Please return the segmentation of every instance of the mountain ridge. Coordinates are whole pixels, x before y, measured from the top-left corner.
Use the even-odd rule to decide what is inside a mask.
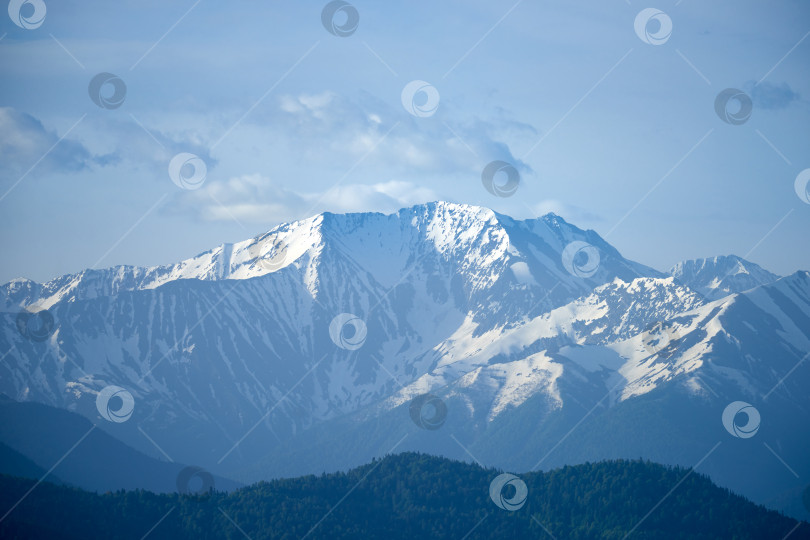
[[[414,453],[402,453],[388,456],[343,473],[279,480],[249,486],[228,494],[213,492],[195,495],[156,495],[146,492],[121,492],[97,495],[48,484],[40,485],[0,528],[5,535],[16,528],[42,530],[41,511],[50,507],[50,514],[62,525],[59,531],[49,530],[40,533],[48,537],[140,538],[146,530],[153,538],[221,538],[237,532],[252,538],[300,537],[325,538],[508,538],[550,535],[562,538],[621,538],[631,534],[639,538],[776,538],[791,534],[796,538],[810,538],[810,526],[765,509],[712,484],[704,475],[686,469],[665,467],[647,462],[618,460],[567,467],[548,472],[506,476],[510,483],[525,487],[509,496],[508,488],[497,489],[498,470]],[[7,505],[24,492],[31,482],[0,476],[0,498]],[[89,531],[85,523],[89,521],[95,524]]]
[[[138,288],[153,288],[169,281],[180,279],[214,280],[219,279],[245,279],[276,271],[293,262],[307,250],[298,246],[274,264],[267,266],[260,264],[267,250],[260,244],[273,236],[283,235],[285,247],[296,245],[302,235],[311,241],[303,243],[309,248],[318,247],[314,241],[324,242],[330,230],[323,227],[337,228],[338,232],[346,233],[363,221],[391,222],[396,217],[403,223],[405,218],[424,219],[417,224],[426,228],[425,236],[436,241],[453,236],[450,232],[435,229],[436,216],[447,218],[450,223],[464,221],[453,217],[457,211],[464,217],[481,217],[482,223],[504,227],[520,227],[536,229],[535,225],[542,224],[552,235],[555,231],[563,238],[571,235],[570,231],[589,238],[598,238],[602,244],[607,245],[593,230],[582,231],[552,212],[540,217],[523,220],[517,220],[484,207],[438,201],[433,203],[412,206],[390,214],[363,212],[340,214],[325,212],[306,219],[280,224],[250,239],[239,242],[222,244],[179,262],[148,267],[128,265],[120,265],[98,270],[94,269],[59,276],[42,284],[25,278],[17,278],[3,285],[6,290],[27,287],[36,291],[29,294],[38,300],[36,293],[50,292],[46,300],[62,289],[70,289],[77,281],[86,280],[91,282],[99,278],[111,278],[115,287],[107,291],[98,291],[104,294],[115,294],[120,290],[134,290]],[[635,268],[649,274],[666,275],[634,262]],[[6,306],[15,305],[9,300],[13,295],[6,292]],[[43,302],[42,307],[49,307],[54,301]],[[29,297],[26,304],[33,304]]]
[[[715,300],[734,293],[743,292],[765,284],[771,283],[782,277],[766,270],[756,264],[735,255],[727,255],[681,261],[667,271],[681,282],[704,295],[709,300]]]
[[[160,460],[154,459],[125,445],[113,436],[99,429],[79,414],[37,403],[25,402],[20,403],[0,394],[0,444],[18,456],[17,463],[3,463],[9,469],[5,474],[46,479],[50,482],[76,486],[86,490],[102,492],[120,489],[145,489],[159,493],[176,491],[180,473],[187,466],[169,461],[168,456],[161,456]],[[216,484],[222,490],[232,490],[241,485],[237,482],[216,476]],[[49,475],[51,466],[56,466],[56,471]],[[34,477],[31,472],[42,472]],[[81,442],[71,448],[76,441]]]

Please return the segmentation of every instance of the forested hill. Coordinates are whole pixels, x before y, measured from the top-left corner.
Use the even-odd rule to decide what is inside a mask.
[[[562,539],[623,538],[629,533],[632,539],[686,538],[717,539],[783,539],[789,532],[791,540],[810,538],[810,526],[757,506],[715,485],[696,472],[637,461],[613,461],[567,467],[549,472],[518,475],[528,488],[525,505],[513,512],[499,508],[490,497],[490,483],[501,472],[427,455],[404,453],[379,460],[345,473],[262,482],[227,494],[213,491],[203,495],[158,495],[144,491],[97,494],[44,482],[35,488],[0,524],[0,538],[141,538],[148,533],[149,539],[252,538],[406,539],[451,538],[485,539],[552,538]],[[0,510],[4,514],[31,488],[35,481],[4,476],[0,477]],[[514,498],[515,488],[508,486],[501,492],[506,499]]]

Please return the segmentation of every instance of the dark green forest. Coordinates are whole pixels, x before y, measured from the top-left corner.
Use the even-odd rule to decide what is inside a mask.
[[[151,539],[250,538],[409,539],[445,538],[492,539],[544,538],[571,539],[623,539],[629,532],[632,539],[781,539],[790,533],[790,540],[810,539],[810,524],[798,522],[752,503],[717,486],[699,473],[640,461],[612,461],[564,467],[550,472],[519,474],[529,489],[524,507],[512,512],[497,507],[489,497],[489,484],[501,471],[421,454],[405,453],[378,460],[348,472],[263,482],[228,493],[214,491],[193,495],[158,495],[142,490],[99,494],[42,482],[0,523],[0,538],[72,538],[137,539],[146,536]],[[33,480],[2,476],[0,480],[0,509],[4,514],[35,484]]]

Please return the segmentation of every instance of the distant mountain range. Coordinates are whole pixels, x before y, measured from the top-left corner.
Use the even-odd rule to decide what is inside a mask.
[[[670,269],[669,273],[679,281],[695,291],[701,293],[708,301],[716,300],[732,294],[746,291],[761,285],[771,283],[777,280],[780,276],[772,273],[749,261],[733,255],[703,259],[692,260],[679,263]]]
[[[430,456],[403,452],[343,473],[264,482],[229,493],[213,492],[201,495],[156,495],[146,492],[120,492],[101,495],[42,483],[21,502],[7,520],[0,522],[0,535],[4,538],[160,539],[279,538],[344,539],[371,538],[402,539],[425,538],[510,539],[519,538],[561,538],[718,539],[810,538],[810,526],[765,509],[718,487],[701,474],[639,461],[618,461],[579,465],[547,472],[519,476]],[[0,475],[0,507],[10,507],[31,488],[33,482]]]
[[[53,483],[62,483],[100,492],[124,489],[144,489],[159,493],[178,491],[178,482],[184,481],[181,474],[188,466],[155,459],[135,450],[99,429],[81,415],[32,402],[19,403],[0,395],[0,453],[6,457],[0,462],[0,473],[19,477],[44,478]],[[241,484],[219,477],[212,477],[212,481],[221,490],[235,489]],[[59,468],[46,476],[46,472],[57,462]]]
[[[625,258],[593,231],[583,231],[553,214],[522,222],[481,207],[438,202],[401,210],[395,214],[325,214],[279,226],[251,240],[225,245],[177,264],[153,268],[119,267],[60,277],[44,284],[18,279],[0,288],[4,313],[0,335],[0,390],[17,401],[41,403],[79,413],[128,446],[155,458],[196,465],[241,482],[347,469],[395,450],[418,450],[521,472],[609,458],[642,458],[689,467],[698,464],[716,483],[795,516],[804,516],[800,495],[810,476],[810,371],[810,274],[805,271],[782,278],[735,256],[684,262],[666,274]],[[724,426],[724,410],[735,401],[752,406],[735,416]],[[0,439],[17,452],[15,434]],[[33,462],[46,469],[50,458]]]

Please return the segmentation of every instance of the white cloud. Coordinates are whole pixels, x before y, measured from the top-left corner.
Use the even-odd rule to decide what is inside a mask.
[[[223,182],[212,182],[195,191],[182,193],[179,198],[182,207],[200,219],[211,221],[236,220],[240,222],[269,223],[292,221],[325,211],[340,213],[374,211],[389,213],[404,207],[439,199],[433,190],[404,181],[391,181],[372,184],[357,184],[341,185],[323,192],[298,192],[284,188],[276,182],[257,174],[232,178]]]
[[[81,143],[71,137],[60,138],[57,133],[46,128],[37,118],[9,107],[0,107],[0,161],[3,165],[2,175],[17,175],[36,164],[37,170],[50,172],[54,171],[67,172],[81,171],[93,165],[103,165],[112,160],[112,156],[95,156]]]
[[[277,110],[266,116],[252,119],[271,130],[278,130],[286,144],[306,159],[323,160],[328,159],[340,168],[347,167],[360,158],[378,175],[381,170],[386,175],[417,181],[426,174],[479,174],[484,165],[494,160],[503,160],[511,163],[523,171],[530,171],[528,165],[513,155],[509,146],[501,137],[518,137],[537,134],[531,126],[506,119],[486,122],[473,118],[461,119],[451,112],[440,112],[428,121],[411,117],[405,111],[367,96],[354,100],[330,91],[314,94],[287,95],[279,98]]]
[[[100,170],[103,166],[109,175],[132,168],[142,171],[168,185],[167,166],[176,153],[188,151],[196,153],[204,159],[209,167],[217,166],[217,161],[211,157],[206,146],[194,140],[193,134],[179,132],[167,134],[153,127],[147,128],[128,118],[95,118],[76,123],[70,133],[59,133],[36,117],[11,107],[0,107],[0,161],[3,165],[0,177],[18,177],[30,168],[33,174],[44,174],[56,177],[62,174]]]
[[[233,145],[240,152],[250,149],[237,159],[230,158],[221,171],[212,172],[210,167],[207,183],[197,191],[177,194],[173,200],[174,211],[184,211],[206,221],[232,220],[262,223],[290,221],[324,211],[344,212],[371,211],[393,212],[403,207],[449,197],[426,182],[438,179],[447,180],[443,185],[446,191],[460,177],[465,185],[477,185],[483,167],[492,160],[509,161],[524,172],[532,170],[513,155],[508,144],[495,138],[504,134],[519,135],[532,130],[530,126],[506,120],[491,123],[472,118],[462,121],[454,120],[451,113],[425,121],[412,117],[404,111],[366,96],[355,101],[330,91],[316,93],[280,96],[273,111],[251,117],[249,123],[253,131]],[[302,170],[310,179],[305,182],[301,179]],[[380,183],[379,178],[396,179]],[[251,174],[243,174],[248,166]]]
[[[323,119],[327,112],[326,107],[330,105],[335,97],[334,93],[328,92],[323,92],[319,94],[304,94],[297,96],[283,96],[280,100],[280,109],[284,112],[292,114],[308,114],[315,118]]]

